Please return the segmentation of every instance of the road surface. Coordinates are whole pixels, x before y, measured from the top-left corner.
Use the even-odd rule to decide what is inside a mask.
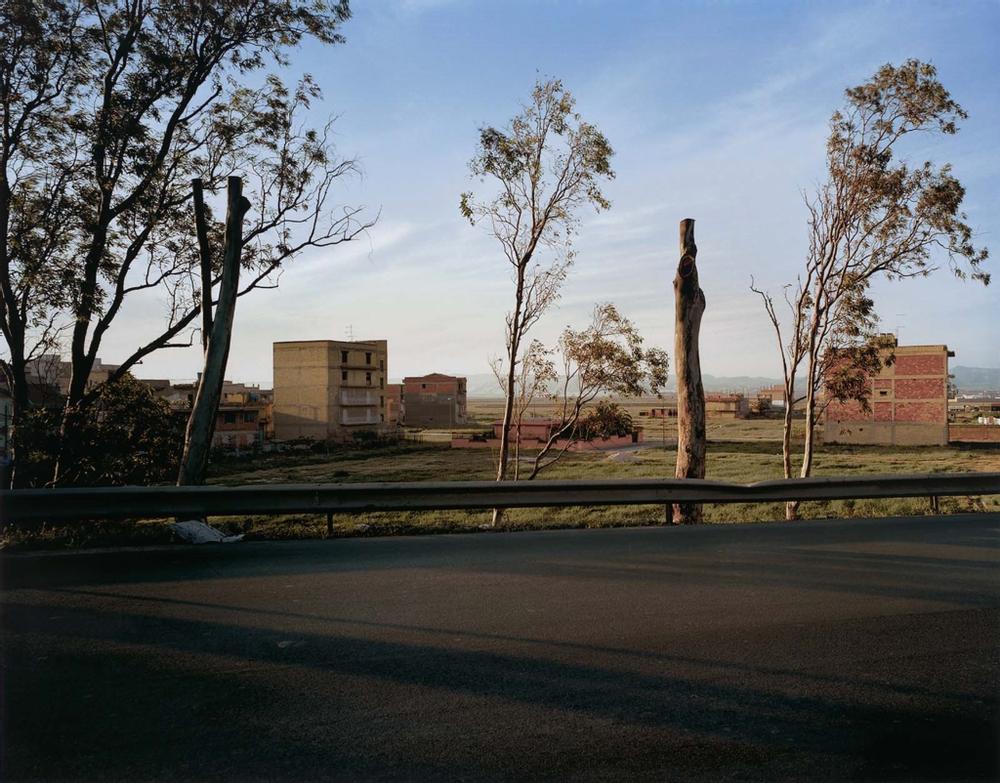
[[[3,558],[3,780],[827,780],[996,779],[998,772],[998,641],[1000,634],[1000,514],[686,528],[622,529],[224,545]]]

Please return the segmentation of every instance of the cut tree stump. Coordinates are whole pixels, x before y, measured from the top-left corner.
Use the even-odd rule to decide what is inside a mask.
[[[700,324],[706,305],[705,296],[699,285],[696,263],[697,249],[694,238],[694,218],[680,221],[680,248],[681,256],[673,282],[675,295],[675,365],[677,377],[677,416],[678,438],[675,478],[704,478],[706,439],[704,391],[700,366],[699,343]],[[672,504],[672,524],[693,524],[703,521],[701,504],[680,503]]]

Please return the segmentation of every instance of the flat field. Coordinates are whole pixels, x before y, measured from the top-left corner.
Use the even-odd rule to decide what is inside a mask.
[[[229,459],[213,464],[210,483],[234,485],[276,483],[489,480],[495,475],[495,454],[491,450],[453,449],[447,445],[449,431],[424,431],[421,440],[390,446],[339,449],[328,453],[271,454],[249,459]],[[816,456],[814,475],[830,475],[1000,471],[1000,450],[940,447],[819,446]],[[707,478],[745,483],[781,477],[781,422],[773,419],[709,420]],[[674,476],[675,452],[672,420],[664,431],[659,424],[647,428],[644,447],[620,451],[570,454],[543,474],[543,478],[650,478]],[[488,512],[437,511],[433,512],[347,515],[335,518],[334,535],[374,535],[476,531],[488,521]],[[657,506],[615,506],[582,508],[510,510],[505,517],[508,529],[601,527],[661,524],[665,509]],[[17,533],[7,532],[6,545],[106,545],[118,543],[159,543],[171,540],[167,519],[48,528],[43,536],[33,535],[30,542]],[[250,539],[308,538],[325,536],[326,525],[324,516],[299,514],[275,517],[255,516],[212,518],[213,525],[231,532],[245,532]],[[870,501],[841,501],[802,503],[803,518],[862,517],[931,513],[927,498]],[[705,520],[716,523],[739,523],[782,519],[784,510],[780,504],[706,505]],[[1000,510],[1000,495],[980,498],[941,498],[941,512]],[[494,415],[489,403],[476,402],[474,414],[485,419]]]
[[[336,449],[326,453],[272,454],[213,462],[209,483],[233,485],[247,484],[490,480],[496,475],[496,454],[490,449],[450,449],[451,430],[425,430],[396,445]],[[828,475],[1000,471],[1000,449],[819,445],[813,475]],[[745,483],[781,477],[781,421],[776,419],[708,419],[708,478]],[[568,454],[541,475],[549,479],[598,478],[665,478],[674,476],[676,422],[638,418],[638,410],[651,407],[653,400],[629,403],[637,423],[645,424],[645,442],[641,448]],[[154,544],[172,540],[167,519],[52,526],[29,533],[7,529],[2,536],[3,546],[103,546],[123,543]],[[477,531],[490,519],[487,511],[435,511],[406,513],[341,515],[334,519],[334,536],[380,535]],[[586,508],[508,510],[505,520],[507,529],[606,527],[662,524],[665,510],[658,506],[599,506]],[[212,518],[212,524],[231,533],[244,532],[248,539],[314,538],[326,535],[326,516],[309,514]],[[927,498],[802,503],[802,518],[894,516],[931,513]],[[781,503],[706,505],[705,520],[716,523],[740,523],[782,519],[785,512]],[[1000,510],[1000,496],[941,498],[941,512]],[[477,400],[470,403],[470,413],[480,424],[467,428],[480,431],[502,412],[502,400]],[[796,433],[795,449],[801,449],[801,432]],[[540,405],[537,415],[548,412]]]

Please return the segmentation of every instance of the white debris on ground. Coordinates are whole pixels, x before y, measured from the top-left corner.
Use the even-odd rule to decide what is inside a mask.
[[[638,460],[639,456],[637,451],[618,451],[610,453],[605,460],[616,462],[634,461]]]
[[[243,534],[228,536],[200,520],[187,520],[179,522],[172,523],[171,527],[174,531],[183,541],[194,544],[211,543],[230,543],[239,541],[243,539]]]

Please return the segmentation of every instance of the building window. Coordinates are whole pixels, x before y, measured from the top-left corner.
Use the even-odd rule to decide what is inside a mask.
[[[884,390],[879,390],[879,396],[884,397],[888,395],[888,391],[883,389]]]
[[[373,385],[372,384],[372,375],[369,371],[366,374],[366,384],[369,386]]]
[[[383,424],[385,420],[385,418],[384,414],[380,414],[380,420]]]
[[[426,389],[426,384],[424,383],[421,384],[421,389]]]
[[[346,382],[348,379],[348,372],[345,370],[341,372],[341,380]]]
[[[372,363],[372,353],[370,352],[366,352],[365,357],[366,355],[366,364],[371,365]]]
[[[341,363],[347,363],[348,361],[348,351],[342,349],[341,354]]]
[[[384,396],[380,396],[380,407],[384,407],[385,403],[384,398]]]
[[[384,388],[385,383],[384,378],[385,377],[380,377],[380,388]]]
[[[251,423],[255,422],[256,418],[256,412],[244,412],[244,423]]]
[[[236,414],[231,412],[227,412],[223,414],[223,419],[224,423],[228,424],[232,424],[236,423]]]
[[[384,360],[380,359],[379,364],[379,368],[384,371]]]

